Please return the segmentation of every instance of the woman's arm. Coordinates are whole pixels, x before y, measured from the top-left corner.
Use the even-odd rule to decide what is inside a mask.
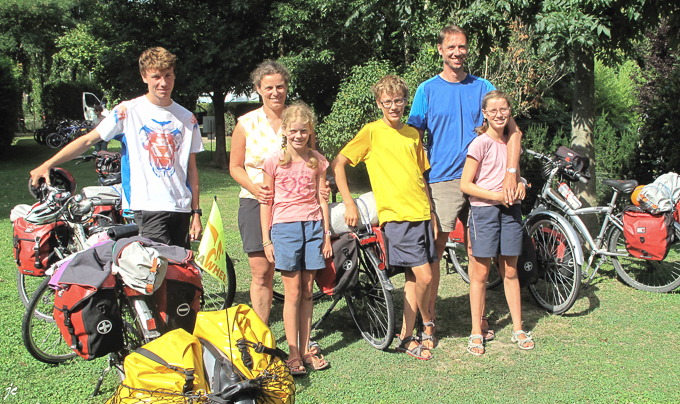
[[[473,182],[479,163],[477,160],[468,156],[466,160],[461,178],[460,187],[461,191],[467,195],[474,196],[479,198],[501,202],[505,207],[509,206],[505,199],[505,196],[503,192],[497,192],[486,190],[480,187]]]
[[[269,201],[273,198],[273,190],[263,183],[254,184],[250,179],[245,169],[246,139],[245,129],[239,122],[233,130],[230,153],[230,162],[229,166],[230,174],[236,182],[255,196],[260,203],[265,203]]]
[[[328,258],[332,257],[332,250],[330,236],[330,229],[329,212],[328,203],[321,193],[321,189],[325,186],[326,170],[323,170],[317,177],[317,199],[322,211],[323,218],[322,219],[322,223],[324,234],[322,248],[323,257]]]
[[[275,263],[274,250],[270,237],[270,226],[272,213],[273,195],[272,197],[268,202],[260,204],[260,217],[264,251],[267,258],[270,263]],[[273,189],[273,178],[265,172],[263,184],[267,185],[271,189]]]

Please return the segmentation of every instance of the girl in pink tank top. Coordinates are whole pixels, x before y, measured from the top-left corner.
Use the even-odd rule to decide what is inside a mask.
[[[315,355],[309,348],[309,344],[313,307],[312,290],[317,270],[325,268],[325,259],[332,257],[328,215],[328,204],[318,191],[325,186],[326,170],[329,164],[321,154],[311,149],[310,144],[314,129],[314,115],[310,108],[302,103],[294,103],[282,113],[283,149],[270,155],[263,164],[264,184],[274,191],[273,201],[262,205],[260,209],[264,251],[267,258],[281,274],[285,293],[283,317],[290,359],[286,362],[293,375],[306,374],[305,364],[316,370],[328,368],[331,364],[321,355]]]

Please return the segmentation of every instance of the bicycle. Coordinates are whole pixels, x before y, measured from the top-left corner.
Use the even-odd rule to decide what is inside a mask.
[[[534,242],[539,270],[539,281],[528,288],[538,305],[555,314],[562,314],[572,307],[580,290],[582,277],[586,279],[584,287],[588,286],[602,265],[610,258],[617,273],[624,282],[637,289],[655,292],[668,292],[680,286],[680,224],[674,222],[676,238],[665,261],[650,261],[633,257],[626,250],[623,232],[622,213],[617,211],[616,201],[620,193],[629,194],[635,189],[638,181],[605,179],[601,182],[613,190],[613,196],[608,205],[574,209],[555,188],[562,180],[588,182],[589,176],[569,161],[559,156],[559,149],[554,158],[531,150],[524,150],[530,155],[543,161],[543,175],[546,181],[536,201],[535,207],[524,220],[523,225]],[[598,236],[594,240],[580,215],[605,214]],[[581,239],[589,245],[591,252],[586,262],[581,245]],[[594,269],[590,270],[596,257],[601,257]]]
[[[56,132],[49,133],[44,138],[47,146],[54,149],[59,148],[67,144],[90,131],[88,124],[85,122],[73,121],[69,121],[67,126],[58,128]]]

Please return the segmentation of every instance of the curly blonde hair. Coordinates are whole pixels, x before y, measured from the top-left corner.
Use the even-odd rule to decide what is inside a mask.
[[[394,75],[387,75],[382,78],[375,84],[371,87],[371,91],[375,97],[376,101],[380,101],[380,97],[384,94],[393,95],[398,95],[400,92],[403,96],[403,98],[408,99],[409,94],[408,87],[404,80],[398,76]]]
[[[165,49],[161,47],[152,47],[143,52],[139,59],[139,65],[140,73],[144,78],[148,70],[162,70],[172,68],[174,70],[176,63],[176,56]]]
[[[287,140],[286,133],[294,121],[295,122],[300,122],[308,126],[310,132],[307,145],[312,150],[312,138],[315,134],[315,130],[316,118],[314,113],[308,105],[301,101],[297,101],[285,109],[281,117],[282,121],[281,125],[284,133],[282,141],[283,157],[279,161],[279,166],[284,166],[290,163],[292,157],[288,151],[287,146]],[[310,158],[306,164],[309,168],[316,169],[318,165],[318,159],[312,154],[310,154]]]

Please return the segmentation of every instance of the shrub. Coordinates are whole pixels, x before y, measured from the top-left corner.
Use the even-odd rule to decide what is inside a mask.
[[[82,92],[92,92],[99,97],[102,92],[99,86],[92,82],[86,81],[67,82],[61,81],[56,81],[45,86],[42,95],[42,108],[46,119],[58,119],[65,118],[79,120],[83,120],[84,118],[82,107]]]
[[[14,71],[14,66],[11,60],[5,57],[0,56],[0,127],[2,130],[0,133],[0,155],[8,153],[13,140],[15,131],[18,129],[19,120],[21,116],[22,102],[21,92],[19,83]]]

